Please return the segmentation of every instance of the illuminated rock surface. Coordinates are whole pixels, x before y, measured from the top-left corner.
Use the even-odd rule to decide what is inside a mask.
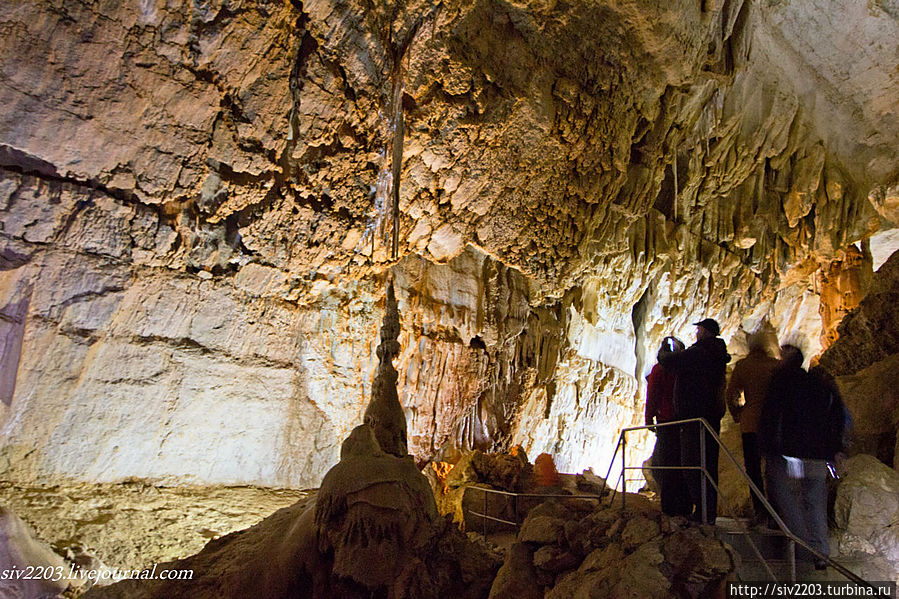
[[[249,487],[230,488],[188,487],[169,488],[152,486],[144,483],[132,482],[120,484],[82,484],[66,486],[15,486],[5,483],[0,487],[0,502],[29,523],[35,534],[69,562],[88,569],[94,562],[110,568],[131,569],[150,567],[154,564],[197,554],[210,540],[256,524],[275,511],[303,500],[309,495],[309,491],[261,489]]]
[[[884,263],[874,275],[868,293],[856,310],[843,319],[838,331],[840,337],[821,357],[820,364],[836,375],[838,384],[853,418],[852,453],[868,453],[876,456],[885,463],[895,466],[896,445],[899,426],[899,391],[896,384],[896,370],[899,365],[899,312],[896,308],[899,297],[899,252]]]
[[[894,578],[899,570],[899,536],[892,526],[899,511],[899,476],[894,469],[887,467],[872,456],[862,454],[850,458],[845,465],[845,475],[838,488],[834,509],[837,537],[840,552],[844,554],[861,553],[887,562]]]
[[[713,592],[736,567],[738,558],[720,541],[714,538],[711,527],[700,527],[663,515],[658,511],[633,508],[624,513],[616,507],[594,511],[590,505],[565,500],[565,505],[549,502],[533,510],[521,529],[516,544],[512,546],[491,590],[490,597],[543,597],[557,599],[572,597],[647,597],[700,596]]]
[[[0,477],[24,488],[143,480],[143,484],[315,487],[338,461],[341,444],[364,418],[374,383],[389,267],[401,316],[395,381],[408,438],[387,451],[410,457],[367,456],[404,464],[413,490],[384,501],[423,501],[414,465],[522,445],[529,456],[549,452],[561,472],[606,471],[620,428],[641,422],[645,375],[665,334],[692,340],[692,321],[718,318],[735,357],[741,355],[744,334],[768,320],[783,340],[805,339],[808,357],[833,342],[821,362],[834,371],[857,417],[857,444],[889,462],[895,450],[896,260],[899,220],[899,71],[896,67],[899,14],[894,3],[770,2],[566,2],[404,1],[388,5],[324,0],[77,2],[36,1],[6,6],[0,20],[0,382]],[[215,540],[190,562],[205,573],[195,596],[252,596],[259,587],[276,596],[314,582],[301,576],[324,570],[297,557],[318,540],[309,507],[302,503],[275,513],[256,528]],[[455,555],[479,582],[491,563],[425,505],[413,546]],[[666,548],[648,548],[618,585],[658,582],[649,595],[677,582],[651,569]],[[569,568],[568,548],[517,548],[512,554],[551,573]],[[873,277],[834,270],[857,259],[851,244],[869,236]],[[391,180],[399,179],[398,261],[389,257]],[[607,578],[591,566],[559,588],[580,589]],[[636,465],[650,453],[651,437],[629,438],[628,453]],[[208,514],[212,537],[247,524]],[[63,541],[65,527],[39,529],[44,540]],[[184,545],[194,552],[202,540],[194,530]],[[351,560],[338,561],[350,576],[360,576]],[[163,584],[141,592],[173,596]],[[350,536],[338,521],[332,534]]]
[[[821,326],[816,272],[845,256],[848,244],[896,224],[899,77],[896,70],[897,11],[889,2],[839,10],[827,2],[552,3],[404,2],[389,10],[355,2],[55,3],[42,0],[9,8],[0,18],[0,102],[0,299],[3,363],[0,369],[0,470],[18,483],[141,479],[171,484],[247,484],[304,488],[316,485],[338,458],[339,444],[361,419],[372,382],[389,250],[376,229],[390,226],[385,205],[398,107],[404,116],[396,293],[403,317],[397,388],[408,426],[408,448],[419,463],[476,448],[489,450],[521,443],[530,455],[551,453],[561,471],[606,470],[619,428],[640,421],[643,377],[664,334],[691,338],[691,322],[710,315],[722,322],[726,339],[768,318],[784,337],[799,333],[817,341]],[[648,455],[646,438],[632,441],[637,456]]]
[[[396,385],[397,381],[397,373],[392,363],[401,348],[397,340],[400,331],[400,323],[393,283],[390,281],[387,288],[385,313],[380,332],[381,342],[377,350],[379,362],[377,372],[372,386],[371,399],[364,415],[365,424],[369,426],[379,448],[386,453],[403,458],[407,456],[407,426],[404,412],[398,398]]]
[[[189,581],[125,581],[107,588],[95,587],[88,597],[154,597],[189,596],[198,598],[259,596],[271,599],[292,597],[327,598],[361,598],[376,595],[394,598],[485,597],[502,559],[493,550],[466,537],[448,518],[439,517],[428,481],[417,469],[411,456],[398,457],[381,450],[371,427],[366,423],[355,428],[342,445],[340,461],[326,474],[313,504],[302,501],[279,511],[256,526],[212,541],[198,555],[163,566],[172,569],[190,569],[197,575]]]

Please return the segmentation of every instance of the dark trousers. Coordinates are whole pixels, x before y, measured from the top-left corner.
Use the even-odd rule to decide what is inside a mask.
[[[766,474],[770,499],[789,530],[804,540],[824,555],[829,555],[829,544],[827,514],[827,466],[824,460],[788,458],[784,456],[766,456]],[[791,472],[789,461],[801,463],[802,472]],[[812,559],[806,552],[797,550],[797,556],[801,559]]]
[[[690,515],[692,505],[684,483],[683,471],[677,470],[653,470],[652,474],[659,486],[662,511],[669,516],[686,516]],[[652,466],[661,466],[676,467],[681,465],[680,432],[678,426],[668,426],[656,428],[656,442],[652,458]]]
[[[704,467],[714,484],[710,484],[708,479],[704,473],[698,470],[684,470],[683,474],[692,507],[692,519],[702,522],[702,497],[704,488],[706,501],[706,512],[705,523],[714,524],[717,516],[717,493],[715,489],[718,482],[718,464],[719,448],[713,437],[698,423],[691,423],[683,428],[681,432],[681,457],[683,466]],[[700,426],[705,440],[705,461],[701,460]],[[720,431],[720,420],[713,420],[708,423],[717,435]]]
[[[765,493],[764,479],[762,475],[761,460],[758,443],[758,434],[749,432],[742,434],[743,453],[745,470],[749,477],[762,493]],[[767,515],[767,511],[764,507],[760,499],[750,490],[751,497],[755,515],[759,517],[763,515]]]

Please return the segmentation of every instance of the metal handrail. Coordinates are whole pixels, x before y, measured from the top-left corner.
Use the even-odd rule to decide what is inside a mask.
[[[680,426],[700,419],[689,419],[682,421],[673,421],[656,425],[641,427],[630,427],[622,430],[605,479],[604,486],[608,480],[619,447],[626,446],[625,434],[630,431],[645,428],[652,429],[656,427],[675,426]],[[649,466],[649,470],[699,470],[709,478],[709,482],[715,487],[715,491],[720,496],[719,489],[703,466]],[[747,535],[747,539],[753,551],[766,570],[768,574],[773,580],[778,581],[772,569],[751,537]],[[639,469],[632,467],[627,467],[625,463],[624,450],[622,450],[622,473],[619,479],[622,489],[622,509],[624,509],[626,494],[626,479],[624,473],[625,469]],[[794,547],[791,541],[788,553],[791,579],[795,580],[795,554]],[[705,487],[703,486],[701,494],[701,512],[703,521],[707,520]],[[699,428],[700,433],[701,457],[700,463],[705,465],[704,436]],[[610,503],[610,507],[614,501],[615,490],[613,488]],[[754,486],[750,478],[749,483]],[[775,512],[774,517],[778,518]]]
[[[598,500],[601,504],[602,498],[602,492],[598,495],[587,494],[575,495],[559,494],[521,493],[511,492],[485,487],[475,487],[473,486],[468,488],[478,489],[484,492],[484,496],[483,507],[484,513],[479,513],[469,509],[468,513],[482,518],[483,526],[483,535],[486,540],[487,534],[487,521],[493,521],[517,527],[521,525],[517,521],[518,515],[518,497],[552,498],[559,498],[583,500]],[[516,521],[510,521],[495,517],[487,514],[487,497],[489,493],[509,496],[513,497],[513,510]]]
[[[751,491],[761,502],[763,506],[776,523],[781,532],[790,542],[790,560],[791,578],[795,582],[795,544],[798,544],[817,558],[828,564],[849,580],[873,588],[869,583],[842,565],[813,548],[803,540],[792,533],[728,448],[724,445],[719,436],[704,418],[692,418],[650,425],[627,427],[622,429],[605,478],[602,483],[605,488],[620,447],[622,458],[622,472],[619,479],[622,484],[622,510],[625,506],[626,488],[625,469],[637,470],[641,467],[626,467],[626,434],[633,431],[654,429],[667,426],[682,426],[695,422],[702,423],[699,430],[701,453],[704,454],[704,435],[701,427],[705,428],[748,484]],[[700,459],[701,466],[657,467],[650,466],[649,469],[663,469],[700,470],[714,488],[716,493],[721,496],[718,487],[705,467],[705,459]],[[705,486],[703,484],[701,506],[703,521],[706,519]],[[768,572],[776,579],[766,561],[762,558]],[[762,556],[749,537],[750,542],[757,555]],[[613,490],[610,507],[614,501],[615,490]]]

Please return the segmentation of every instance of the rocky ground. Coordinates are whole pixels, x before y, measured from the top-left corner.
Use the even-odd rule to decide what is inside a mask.
[[[249,487],[156,487],[140,482],[117,484],[80,484],[64,486],[17,486],[3,481],[0,485],[0,504],[9,508],[33,528],[37,537],[51,545],[56,552],[70,559],[88,554],[111,568],[145,568],[157,563],[197,554],[209,540],[255,525],[277,510],[293,504],[309,495],[308,491],[268,489]]]
[[[62,486],[20,486],[0,482],[0,504],[12,510],[33,528],[36,536],[71,561],[95,560],[89,567],[147,568],[157,563],[172,562],[194,570],[199,577],[189,588],[199,596],[215,596],[259,584],[260,576],[274,589],[289,585],[298,564],[305,563],[301,531],[311,528],[303,515],[316,495],[313,491],[267,489],[248,487],[155,487],[141,481],[118,484],[86,484]],[[490,596],[571,596],[599,585],[649,596],[714,593],[742,562],[711,527],[696,527],[661,515],[652,501],[634,494],[625,514],[617,507],[606,510],[592,502],[552,500],[530,511],[520,532],[492,531],[489,541],[506,556],[502,571],[479,572],[480,596],[493,586]],[[868,580],[892,580],[897,572],[893,556],[898,545],[890,527],[896,512],[895,490],[899,484],[897,473],[870,456],[855,456],[844,464],[846,474],[836,493],[836,528],[832,530],[832,557]],[[475,453],[462,463],[471,465],[446,478],[449,485],[495,479],[501,474],[519,473],[514,480],[529,480],[530,470],[522,459]],[[165,596],[172,588],[130,585],[91,590],[92,597]],[[441,548],[471,549],[458,534],[446,536]],[[842,580],[835,572],[802,574],[810,580]],[[456,557],[469,564],[471,551],[461,551]],[[72,588],[64,596],[80,596],[86,588]],[[697,560],[684,560],[686,545]],[[563,476],[563,483],[575,481],[582,477]],[[245,563],[248,555],[258,556],[253,564]],[[444,528],[450,520],[438,519]],[[510,478],[506,486],[518,485]],[[623,561],[634,566],[621,568]]]

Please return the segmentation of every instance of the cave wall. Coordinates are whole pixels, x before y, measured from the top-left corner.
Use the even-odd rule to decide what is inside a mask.
[[[874,274],[867,294],[857,307],[844,318],[838,328],[838,339],[821,355],[820,364],[835,376],[853,419],[852,440],[849,453],[866,453],[877,456],[884,463],[896,467],[897,433],[899,426],[899,390],[896,385],[896,370],[899,365],[899,317],[895,308],[899,299],[899,252],[895,252]]]
[[[403,322],[399,393],[410,425],[410,447],[417,458],[450,457],[462,449],[523,443],[529,453],[552,452],[561,469],[602,468],[619,429],[640,420],[643,381],[661,337],[672,332],[690,341],[693,321],[709,315],[721,320],[727,338],[768,318],[783,335],[819,335],[817,271],[892,218],[899,126],[890,101],[899,87],[885,41],[869,46],[845,31],[880,40],[897,39],[897,18],[888,5],[844,14],[819,4],[685,1],[662,6],[646,3],[401,2],[389,7],[356,2],[192,2],[60,3],[37,0],[0,15],[0,99],[8,109],[0,119],[0,281],[3,347],[0,461],[6,478],[113,480],[134,476],[165,481],[312,486],[336,459],[338,442],[358,422],[370,388],[384,274],[392,262],[384,234],[398,108],[404,115],[400,178],[399,263],[394,268]],[[824,37],[839,41],[825,53],[813,40]]]

